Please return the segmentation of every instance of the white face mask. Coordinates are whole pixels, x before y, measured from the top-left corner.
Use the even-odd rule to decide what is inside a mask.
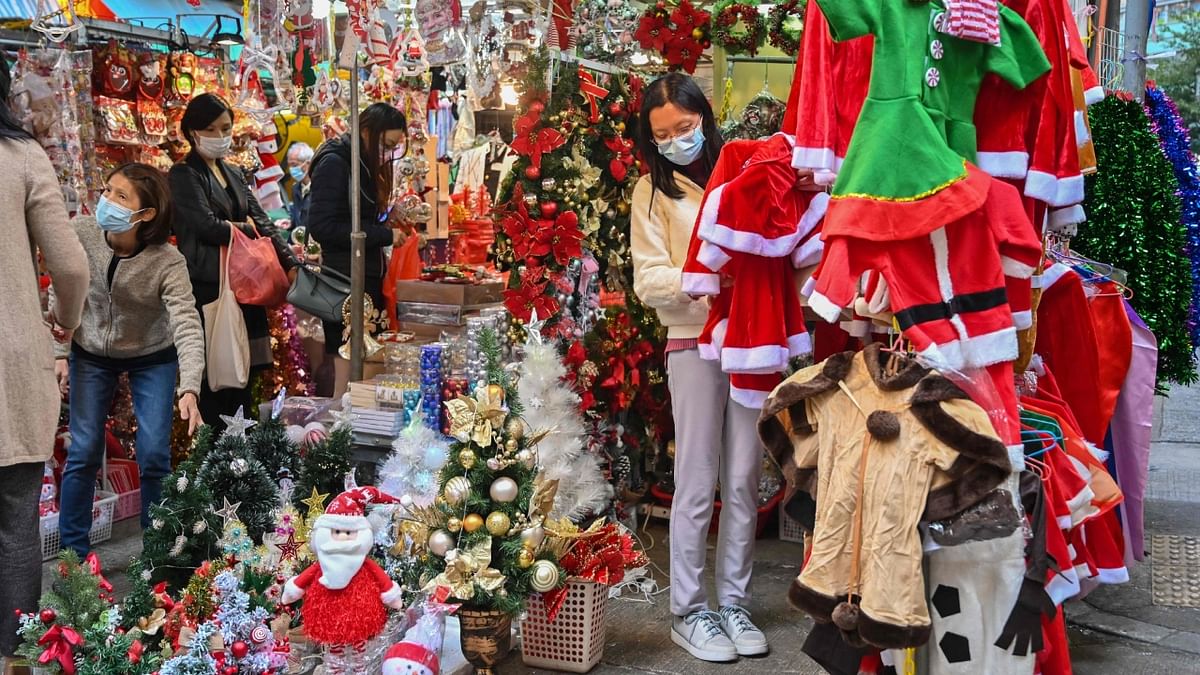
[[[197,134],[195,137],[195,149],[201,156],[207,159],[221,159],[228,155],[232,146],[232,136],[204,136]]]

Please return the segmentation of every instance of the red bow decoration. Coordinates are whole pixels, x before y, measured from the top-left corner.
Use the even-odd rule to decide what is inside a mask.
[[[56,660],[65,675],[72,675],[76,672],[73,649],[83,644],[83,638],[72,628],[54,625],[38,640],[37,644],[46,648],[39,657],[38,662],[44,665]]]
[[[163,608],[166,612],[170,612],[174,608],[175,604],[174,600],[170,597],[167,591],[167,582],[161,582],[153,588],[153,597],[157,606]]]
[[[605,146],[616,155],[609,163],[609,170],[616,182],[623,182],[628,174],[628,169],[634,162],[632,151],[632,142],[622,136],[614,136],[605,139]]]
[[[598,123],[601,119],[600,110],[600,102],[609,95],[609,90],[599,85],[592,74],[581,68],[578,71],[580,82],[579,88],[591,109],[589,120],[592,124]]]
[[[579,539],[560,560],[560,564],[570,577],[611,586],[618,584],[624,579],[625,570],[640,567],[648,564],[643,552],[635,550],[632,537],[622,531],[616,523],[610,523],[600,528],[595,534]],[[566,598],[566,587],[542,594],[546,608],[548,621],[553,623]]]
[[[138,663],[141,659],[144,650],[144,646],[140,640],[134,640],[127,653],[127,659],[134,664]]]
[[[84,562],[89,572],[98,579],[100,589],[106,593],[113,593],[113,587],[111,583],[106,580],[101,571],[101,564],[95,552],[91,552],[86,557]]]
[[[542,154],[551,152],[565,144],[565,138],[558,130],[550,128],[543,128],[540,124],[540,113],[531,110],[515,121],[515,137],[510,147],[520,155],[530,157],[531,166],[540,168]]]

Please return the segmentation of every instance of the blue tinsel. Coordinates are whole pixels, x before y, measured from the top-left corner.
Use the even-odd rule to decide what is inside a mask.
[[[1171,164],[1179,184],[1182,209],[1182,220],[1187,232],[1187,255],[1190,261],[1193,291],[1187,326],[1193,347],[1200,347],[1200,173],[1190,147],[1189,133],[1175,104],[1163,90],[1152,84],[1147,89],[1145,103],[1153,128],[1159,139],[1165,155]]]

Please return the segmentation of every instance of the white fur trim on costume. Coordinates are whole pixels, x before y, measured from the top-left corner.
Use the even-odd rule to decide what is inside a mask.
[[[919,352],[919,356],[926,360],[934,369],[945,370],[962,370],[965,366],[963,350],[960,341],[939,345],[934,343]]]
[[[401,588],[397,583],[393,582],[392,586],[385,592],[381,593],[380,597],[383,604],[396,609],[400,609],[402,605],[403,594]]]
[[[697,261],[712,271],[717,272],[727,264],[732,258],[720,247],[707,241],[702,241],[697,253]]]
[[[1025,177],[1028,170],[1029,157],[1027,152],[1020,151],[993,152],[989,151],[978,151],[976,165],[985,171],[993,177],[1000,178],[1006,178],[1021,179]]]
[[[819,193],[814,196],[792,232],[779,237],[769,238],[755,232],[739,230],[717,223],[719,204],[725,185],[721,185],[714,189],[707,198],[697,226],[697,236],[706,241],[720,246],[725,249],[764,257],[777,258],[788,256],[805,236],[812,232],[824,216],[828,207],[830,196],[826,193]]]
[[[1105,97],[1105,93],[1102,86],[1097,85],[1084,91],[1084,98],[1086,105],[1090,106],[1102,101]]]
[[[1069,273],[1073,273],[1073,269],[1065,264],[1061,263],[1055,263],[1044,270],[1043,274],[1033,278],[1040,280],[1039,284],[1036,288],[1046,289],[1051,287]]]
[[[805,169],[820,170],[831,170],[836,168],[834,151],[830,148],[795,147],[792,153],[792,168],[799,170]]]
[[[1048,583],[1045,589],[1047,594],[1052,600],[1056,606],[1060,606],[1063,602],[1078,594],[1080,590],[1080,585],[1078,576],[1074,569],[1068,569],[1060,573],[1055,574]]]
[[[686,294],[705,295],[713,296],[719,294],[721,289],[719,275],[715,274],[694,273],[684,272],[681,276],[681,291]]]
[[[792,264],[795,269],[801,269],[815,265],[819,262],[824,250],[824,243],[820,236],[813,236],[794,249],[791,255],[791,260]]]
[[[1005,276],[1021,279],[1028,279],[1033,275],[1035,268],[1008,256],[1001,256],[1002,269],[1003,269]]]
[[[744,389],[732,386],[730,388],[730,398],[736,403],[744,407],[757,410],[762,408],[766,401],[770,392],[748,389]]]
[[[1056,523],[1061,530],[1070,530],[1073,526],[1071,515],[1062,515],[1056,517]],[[1073,551],[1070,555],[1074,556]]]
[[[1012,313],[1014,326],[1018,330],[1025,330],[1031,328],[1033,324],[1033,316],[1031,310],[1025,310]]]
[[[1111,569],[1099,568],[1096,578],[1100,583],[1110,585],[1127,583],[1130,579],[1128,569],[1123,566],[1119,568]]]
[[[708,342],[697,341],[697,348],[698,354],[703,360],[714,361],[720,361],[720,352],[719,348]]]
[[[787,365],[787,349],[779,345],[762,345],[757,347],[741,348],[724,347],[720,350],[722,371],[728,373],[757,374],[768,374],[782,371]]]
[[[313,529],[322,528],[351,531],[366,530],[371,529],[368,519],[364,516],[358,516],[336,515],[326,513],[319,516],[314,522]]]
[[[1091,140],[1090,133],[1084,113],[1077,110],[1074,115],[1074,120],[1077,146],[1081,147],[1085,145]]]
[[[258,141],[256,145],[258,152],[266,154],[273,154],[279,151],[275,136],[272,136],[265,140]]]
[[[1015,328],[1010,327],[979,336],[969,337],[962,341],[969,365],[977,367],[984,367],[1007,361],[1017,360],[1019,349]]]
[[[291,604],[304,597],[305,591],[295,584],[295,577],[288,579],[284,586],[283,592],[280,599],[281,604],[287,605]]]
[[[811,335],[806,332],[790,336],[787,341],[789,358],[812,353],[813,348]]]
[[[1065,208],[1055,209],[1051,211],[1049,218],[1050,226],[1055,229],[1086,222],[1086,214],[1081,204],[1076,204]]]
[[[831,300],[814,289],[809,295],[808,299],[809,307],[819,316],[829,323],[835,323],[841,315],[842,308],[833,303]]]
[[[1057,179],[1054,175],[1031,168],[1027,173],[1024,193],[1027,196],[1042,201],[1054,206],[1057,195]]]
[[[1083,175],[1077,175],[1058,179],[1056,193],[1056,201],[1050,205],[1062,207],[1082,203],[1085,197],[1085,181]]]

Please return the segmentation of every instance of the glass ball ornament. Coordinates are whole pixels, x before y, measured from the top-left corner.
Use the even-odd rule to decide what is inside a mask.
[[[474,451],[468,448],[460,451],[458,458],[458,462],[463,468],[468,470],[472,469],[475,465],[477,457]]]
[[[518,451],[519,445],[518,441],[510,437],[505,443],[505,450],[507,454],[514,454]]]
[[[535,558],[533,552],[526,548],[522,548],[517,555],[517,564],[522,569],[527,569],[535,563]]]
[[[468,514],[463,520],[463,528],[467,533],[472,533],[484,526],[484,520],[479,514]]]
[[[471,492],[471,485],[469,480],[464,476],[457,476],[449,480],[443,490],[443,497],[446,503],[452,506],[458,506],[464,502]],[[467,449],[462,452],[469,452]]]
[[[429,161],[422,156],[413,159],[414,172],[418,175],[424,176],[429,173],[430,167]]]
[[[486,465],[490,471],[499,471],[502,467],[501,461],[493,456],[486,461]]]
[[[551,562],[547,560],[538,560],[533,565],[531,569],[530,583],[532,589],[538,592],[546,592],[554,589],[558,585],[559,579],[559,572],[557,567]]]
[[[553,177],[546,177],[541,180],[541,187],[543,191],[550,192],[556,189],[557,183],[556,179]]]
[[[428,542],[428,547],[431,552],[439,557],[444,557],[448,551],[452,549],[455,543],[454,538],[449,532],[440,529],[434,531],[430,536]]]
[[[396,163],[395,167],[400,176],[407,178],[412,177],[416,172],[416,167],[413,158],[409,157],[405,157]]]
[[[535,526],[526,529],[521,532],[521,539],[524,547],[528,549],[536,551],[545,540],[545,530],[540,526]]]
[[[513,439],[519,440],[524,437],[525,431],[525,425],[520,419],[514,418],[507,423],[506,427],[506,431],[510,438]]]
[[[521,450],[516,453],[516,458],[521,464],[527,468],[532,468],[535,461],[535,457],[533,451],[527,450]]]
[[[460,532],[463,526],[462,520],[456,517],[453,517],[447,520],[446,527],[450,532],[455,533]]]
[[[486,520],[486,526],[489,533],[496,538],[507,534],[511,526],[511,521],[507,515],[498,511],[491,512]]]
[[[493,481],[489,489],[489,495],[493,501],[504,503],[512,502],[517,498],[519,490],[517,483],[512,478],[506,477],[502,477]]]

